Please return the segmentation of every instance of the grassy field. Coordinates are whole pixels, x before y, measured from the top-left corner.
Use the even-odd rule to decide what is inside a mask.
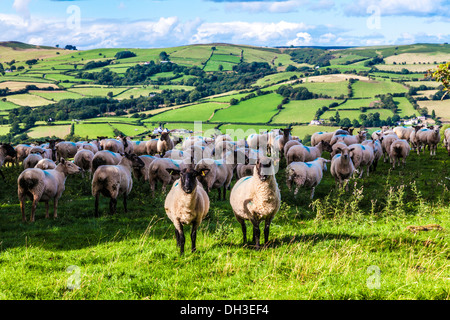
[[[210,119],[216,109],[224,108],[228,107],[228,104],[211,102],[207,102],[205,103],[197,104],[190,106],[168,111],[158,114],[148,119],[148,121],[154,122],[159,121],[176,122],[181,120],[186,121],[206,121]]]
[[[375,97],[375,95],[378,95],[390,93],[399,93],[406,92],[409,90],[401,84],[389,81],[382,81],[370,82],[362,81],[358,81],[352,84],[353,94],[353,98],[362,98]]]
[[[442,100],[434,101],[418,101],[419,106],[422,108],[426,107],[428,109],[428,113],[431,114],[432,110],[434,110],[437,116],[441,118],[441,120],[450,120],[450,100],[447,99],[447,100],[440,101]]]
[[[268,122],[273,115],[277,112],[277,105],[281,103],[282,97],[274,93],[271,93],[248,100],[240,102],[239,104],[231,106],[229,108],[217,111],[211,120],[213,122],[246,122],[250,123],[261,122]]]
[[[319,99],[313,99],[309,100],[304,100],[298,101],[292,100],[287,104],[283,105],[284,109],[277,115],[273,118],[272,122],[277,123],[286,123],[286,124],[294,122],[303,123],[308,123],[314,119],[317,110],[324,106],[328,106],[337,100]]]
[[[30,94],[26,93],[28,94],[22,94],[10,95],[6,97],[7,101],[15,104],[19,106],[24,106],[35,107],[49,104],[54,103],[54,102],[35,95]]]
[[[52,126],[40,126],[34,127],[27,132],[27,135],[31,137],[32,138],[38,138],[55,136],[60,138],[62,139],[70,133],[70,125],[54,125]]]
[[[84,123],[80,124],[76,124],[75,127],[75,134],[79,135],[81,137],[88,137],[92,139],[94,139],[98,137],[96,136],[101,136],[114,137],[114,128],[110,125],[106,123],[95,124],[87,123]]]
[[[449,157],[440,146],[436,159],[411,154],[404,169],[388,170],[388,164],[380,163],[376,172],[369,177],[352,182],[348,193],[338,191],[328,171],[317,188],[313,205],[308,198],[309,190],[302,190],[295,198],[285,187],[284,164],[277,174],[277,180],[281,189],[282,205],[271,226],[268,247],[256,251],[252,244],[243,247],[241,228],[234,217],[228,201],[217,201],[215,192],[210,195],[211,209],[197,232],[197,252],[179,256],[175,243],[173,228],[163,209],[165,195],[160,193],[151,198],[148,185],[136,180],[128,201],[129,212],[124,214],[119,200],[118,215],[112,216],[106,214],[108,203],[103,197],[100,202],[101,218],[93,218],[94,200],[90,193],[90,182],[78,176],[69,176],[58,209],[58,219],[44,219],[45,205],[39,204],[35,223],[22,223],[15,188],[4,188],[0,196],[1,264],[0,277],[2,299],[134,300],[139,299],[185,300],[246,299],[317,300],[379,299],[384,300],[447,300],[450,296],[448,281],[449,264],[448,233],[450,226],[448,203],[449,198],[449,182],[443,178],[449,174]],[[19,169],[5,167],[6,185],[15,185]],[[443,230],[409,232],[407,226],[421,226],[437,223]],[[191,246],[188,234],[185,246]]]

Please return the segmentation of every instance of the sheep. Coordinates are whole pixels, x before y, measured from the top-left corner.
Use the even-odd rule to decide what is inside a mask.
[[[121,135],[116,138],[116,139],[122,142],[124,148],[123,151],[125,153],[131,154],[134,153],[134,146],[130,138],[122,135]]]
[[[331,152],[332,150],[330,145],[326,141],[322,141],[314,147],[309,147],[302,145],[295,145],[291,147],[288,151],[286,156],[287,164],[289,164],[292,162],[307,162],[315,160],[317,158],[321,157],[323,152],[326,151]]]
[[[415,131],[413,127],[398,126],[393,129],[393,132],[396,133],[399,139],[403,139],[409,142],[410,137],[412,132]]]
[[[346,135],[338,134],[334,136],[331,140],[330,144],[331,146],[337,142],[339,141],[343,141],[344,143],[348,145],[355,144],[359,144],[366,140],[367,131],[363,130],[360,130],[356,136],[352,135]]]
[[[38,153],[31,153],[24,159],[23,163],[24,169],[33,168],[34,168],[39,161],[43,159],[43,157]]]
[[[5,177],[1,169],[3,166],[8,156],[14,158],[16,155],[17,154],[15,149],[9,144],[0,143],[0,174],[2,177],[4,181]]]
[[[244,177],[238,180],[232,189],[230,195],[230,203],[237,221],[241,224],[243,235],[243,244],[245,245],[247,240],[245,220],[249,220],[253,225],[253,238],[256,248],[260,249],[260,230],[259,226],[261,221],[265,220],[264,235],[265,245],[267,245],[269,240],[269,233],[270,225],[275,215],[279,210],[281,203],[281,194],[276,180],[273,163],[272,159],[266,157],[257,161],[252,176]]]
[[[399,161],[399,158],[403,158],[402,159],[403,168],[406,164],[406,159],[409,154],[410,150],[410,146],[407,140],[403,139],[397,139],[391,144],[390,151],[390,157],[392,161],[392,168],[395,169],[396,160],[397,161]]]
[[[345,190],[348,191],[348,183],[349,179],[353,176],[355,169],[352,160],[350,156],[350,151],[348,147],[344,147],[339,149],[340,153],[335,155],[331,161],[331,166],[330,170],[331,174],[335,179],[336,184],[338,184],[341,189],[345,184]]]
[[[148,155],[147,146],[147,142],[149,141],[131,141],[131,143],[133,146],[133,153],[139,156],[144,155]]]
[[[95,154],[99,151],[97,144],[92,142],[87,142],[89,143],[83,143],[78,149],[78,151],[82,149],[88,150]]]
[[[166,151],[171,150],[174,148],[174,143],[170,137],[169,132],[162,132],[160,138],[157,143],[157,153],[163,156]]]
[[[72,158],[74,157],[78,150],[77,146],[74,142],[66,141],[62,141],[58,143],[55,146],[57,158],[63,158],[67,160],[67,159]]]
[[[116,214],[117,210],[117,200],[118,196],[123,195],[124,212],[127,213],[127,198],[132,189],[133,185],[132,173],[133,169],[138,169],[144,167],[144,163],[137,155],[125,153],[120,162],[116,165],[103,165],[97,168],[92,179],[92,196],[95,197],[95,206],[94,213],[95,217],[99,217],[98,207],[100,194],[110,198],[109,208],[110,214]]]
[[[32,146],[27,144],[20,144],[15,147],[16,155],[16,159],[17,163],[19,162],[23,162],[24,159],[28,156],[30,151],[32,148]]]
[[[383,135],[379,137],[379,140],[381,143],[383,154],[383,162],[385,162],[386,164],[388,157],[389,159],[389,152],[392,142],[398,139],[398,136],[394,133],[391,134]]]
[[[412,149],[413,150],[417,151],[418,147],[418,143],[417,141],[416,134],[418,130],[423,128],[423,124],[420,125],[414,126],[413,127],[414,129],[415,130],[410,133],[409,141]]]
[[[52,150],[43,148],[44,147],[37,146],[35,146],[31,148],[29,153],[32,154],[39,154],[44,158],[51,159],[53,158],[52,154]]]
[[[365,168],[368,178],[369,174],[369,169],[373,162],[374,158],[374,150],[370,145],[354,144],[349,146],[348,146],[350,153],[351,158],[355,169],[355,174],[359,169],[360,171],[359,179],[363,176]]]
[[[446,128],[448,129],[445,129],[444,134],[444,141],[443,139],[444,147],[447,149],[449,157],[450,155],[450,128]]]
[[[144,163],[144,167],[143,167],[139,169],[134,169],[133,172],[134,177],[139,180],[139,179],[143,178],[144,182],[149,180],[149,170],[150,166],[154,159],[156,159],[159,157],[147,155],[140,155],[139,157]]]
[[[45,158],[43,159],[42,159],[36,164],[34,168],[38,168],[44,170],[49,170],[54,169],[56,168],[56,164],[53,160]]]
[[[374,156],[371,167],[370,166],[371,171],[375,172],[377,167],[378,161],[382,158],[383,154],[382,148],[381,144],[379,140],[366,140],[361,144],[365,146],[369,146],[372,148]]]
[[[297,145],[302,145],[301,141],[297,140],[289,140],[284,146],[283,151],[284,157],[287,158],[287,153],[292,146]]]
[[[85,149],[80,149],[76,154],[74,158],[74,163],[79,166],[82,170],[82,178],[84,178],[84,172],[88,172],[90,177],[92,173],[93,160],[95,155],[92,151]]]
[[[253,175],[253,171],[256,164],[238,164],[236,168],[236,176],[238,180],[243,177]]]
[[[179,177],[172,186],[165,199],[164,208],[167,215],[174,225],[177,246],[180,248],[180,255],[184,255],[185,239],[183,226],[187,225],[191,225],[191,252],[196,252],[196,238],[197,230],[202,221],[206,216],[209,210],[210,204],[208,195],[197,178],[205,173],[205,171],[198,171],[192,168],[192,165],[182,169],[167,169],[169,173],[175,177]]]
[[[57,212],[58,202],[65,189],[65,182],[68,175],[78,173],[82,170],[73,163],[62,158],[61,157],[60,162],[56,168],[51,170],[44,170],[36,168],[30,168],[23,171],[18,178],[18,198],[19,198],[23,222],[26,222],[25,209],[25,201],[28,196],[32,201],[31,217],[29,221],[34,222],[35,220],[35,213],[38,202],[46,202],[46,218],[49,218],[49,201],[54,200],[54,212],[53,217],[57,219]]]
[[[154,138],[151,138],[151,140],[147,141],[145,145],[146,145],[147,154],[149,155],[153,155],[157,154],[157,149],[158,139]]]
[[[196,177],[206,190],[207,194],[213,189],[218,189],[218,200],[221,201],[221,188],[222,190],[222,200],[226,200],[226,189],[230,186],[231,180],[233,177],[233,165],[227,164],[226,160],[202,159],[195,166],[195,171],[203,172],[201,176]]]
[[[291,191],[293,182],[296,186],[294,191],[294,195],[297,195],[299,188],[303,186],[307,187],[312,188],[310,198],[313,199],[315,190],[315,187],[319,185],[323,177],[323,172],[327,170],[326,164],[332,161],[320,157],[313,161],[309,162],[293,162],[289,164],[286,168],[286,181],[289,191]]]
[[[162,183],[162,192],[165,193],[167,185],[173,183],[178,177],[169,174],[166,169],[183,169],[184,165],[183,161],[179,160],[175,160],[168,158],[155,158],[149,167],[148,174],[148,179],[152,195],[154,195],[158,180]]]
[[[329,143],[330,143],[333,136],[334,136],[335,132],[315,132],[311,137],[311,146],[315,147],[316,146],[317,146],[320,141],[326,141]]]
[[[96,173],[95,172],[99,166],[104,165],[114,165],[118,164],[121,160],[122,159],[122,155],[108,150],[101,150],[94,155],[92,162],[92,173]]]
[[[421,129],[416,132],[417,150],[417,154],[420,155],[419,149],[423,146],[424,146],[424,148],[423,152],[425,152],[425,146],[429,146],[428,147],[430,151],[430,156],[435,156],[436,152],[437,146],[440,141],[441,136],[440,135],[440,129],[443,125],[436,126],[438,125],[435,125],[429,128],[425,128]]]
[[[247,143],[250,149],[257,149],[263,151],[265,155],[267,153],[268,141],[269,136],[268,133],[263,133],[259,134],[250,134],[247,138]]]
[[[101,139],[100,142],[101,150],[108,150],[115,153],[124,153],[124,146],[123,142],[117,139]]]
[[[346,146],[348,145],[341,141],[339,141],[334,144],[333,143],[332,150],[330,154],[331,158],[333,158],[336,154],[340,153],[340,149],[344,148],[342,147],[348,147]]]
[[[292,140],[292,138],[291,134],[292,128],[289,128],[285,129],[280,129],[281,133],[281,135],[276,136],[271,142],[270,140],[271,155],[275,154],[275,152],[277,152],[284,151],[284,147],[287,142]],[[281,154],[284,155],[284,154],[285,153]]]

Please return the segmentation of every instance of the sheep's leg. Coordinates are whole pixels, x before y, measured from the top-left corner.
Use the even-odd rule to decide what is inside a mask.
[[[35,222],[35,213],[37,206],[38,200],[35,196],[33,199],[32,205],[31,216],[31,220],[29,221],[34,222]]]
[[[313,199],[315,191],[315,187],[312,187],[312,191],[311,194],[310,199]]]
[[[227,200],[226,199],[226,186],[223,186],[223,201]]]
[[[183,225],[178,221],[177,220],[174,224],[175,227],[178,232],[179,238],[180,255],[182,255],[184,254],[185,238],[183,229]]]
[[[0,170],[0,175],[1,175],[3,180],[5,181],[5,177],[1,169]]]
[[[117,199],[115,198],[111,198],[110,201],[110,214],[112,215],[116,214]]]
[[[25,209],[25,197],[21,198],[20,199],[20,205],[22,216],[22,221],[25,222],[26,222]]]
[[[94,216],[97,217],[99,216],[98,212],[99,202],[99,194],[96,194],[95,197],[95,205]]]
[[[253,238],[255,245],[256,249],[259,249],[260,247],[260,232],[259,223],[257,221],[253,220],[252,219],[253,229]]]
[[[221,201],[221,188],[220,187],[216,190],[218,190],[218,201]]]
[[[264,232],[264,236],[265,246],[267,246],[269,241],[269,232],[270,228],[271,220],[266,220],[265,223]],[[258,228],[259,230],[259,227]]]
[[[196,221],[195,220],[192,224],[191,231],[191,252],[195,252],[196,250],[196,237],[197,233],[198,225]]]
[[[57,217],[57,211],[58,203],[58,199],[54,199],[54,216],[53,216],[55,220]]]
[[[240,218],[236,216],[237,221],[241,224],[242,234],[243,232],[243,245],[246,245],[247,239],[247,234],[246,229],[245,220]]]

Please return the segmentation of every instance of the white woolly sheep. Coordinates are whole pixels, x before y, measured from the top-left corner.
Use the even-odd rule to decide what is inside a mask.
[[[350,152],[348,146],[343,148],[339,149],[340,153],[334,156],[331,161],[331,167],[330,171],[332,176],[335,178],[336,183],[341,189],[345,185],[346,192],[348,189],[348,180],[352,177],[355,170],[353,163],[350,156]]]
[[[173,169],[177,170],[177,169],[181,170],[185,167],[183,161],[179,160],[175,160],[168,158],[157,158],[152,161],[149,167],[148,176],[148,180],[152,194],[154,196],[158,181],[162,183],[162,192],[165,193],[167,185],[173,183],[178,177],[169,174],[166,169]]]
[[[352,160],[353,164],[354,164],[355,172],[360,171],[359,179],[362,178],[363,174],[365,169],[367,173],[367,178],[369,175],[369,169],[373,162],[374,158],[374,150],[370,145],[354,144],[349,146],[348,146]]]
[[[76,154],[74,158],[74,163],[82,169],[82,176],[84,179],[84,172],[88,172],[89,177],[91,177],[92,172],[93,160],[95,156],[95,154],[91,151],[87,149],[80,149]]]
[[[423,153],[425,153],[425,146],[428,146],[430,153],[431,156],[435,156],[436,152],[437,146],[440,141],[441,136],[440,135],[440,128],[443,126],[441,125],[438,126],[436,125],[429,128],[423,128],[421,129],[416,132],[417,150],[417,154],[420,155],[420,150],[423,145]]]
[[[162,132],[160,138],[157,143],[157,153],[162,157],[164,154],[166,152],[173,149],[174,147],[174,143],[171,138],[169,134],[171,132]]]
[[[201,159],[195,166],[195,170],[203,174],[197,177],[197,178],[203,186],[205,190],[208,194],[213,189],[218,189],[218,200],[221,201],[221,188],[222,190],[222,200],[226,200],[226,191],[230,184],[233,177],[233,164],[227,164],[227,160]]]
[[[57,219],[57,212],[58,202],[65,189],[65,182],[68,175],[77,173],[81,171],[80,168],[71,162],[61,158],[60,162],[56,168],[51,170],[43,170],[35,168],[30,168],[23,171],[18,178],[18,196],[20,203],[22,218],[24,222],[26,221],[25,210],[25,201],[28,196],[32,202],[31,216],[30,221],[35,222],[35,213],[38,202],[46,202],[46,218],[49,218],[49,201],[54,200],[54,212],[53,217]]]
[[[67,160],[67,159],[72,158],[74,157],[78,150],[77,146],[74,142],[66,141],[62,141],[58,143],[57,143],[55,147],[57,156],[58,159],[63,158]]]
[[[37,163],[34,168],[38,168],[44,170],[49,170],[54,169],[56,168],[56,164],[53,160],[45,158],[44,158]]]
[[[332,150],[330,145],[326,141],[322,141],[314,147],[310,147],[302,145],[295,145],[290,148],[286,154],[286,158],[287,164],[294,162],[307,162],[312,161],[322,156],[322,153],[325,151],[331,152]]]
[[[175,181],[166,197],[164,207],[167,215],[174,225],[177,246],[180,248],[180,255],[184,254],[185,240],[183,226],[187,225],[191,225],[191,251],[196,252],[196,238],[197,230],[202,221],[206,216],[209,210],[210,203],[208,195],[197,178],[205,172],[194,170],[191,165],[181,170],[177,169],[166,169],[175,177],[181,177]]]
[[[391,144],[390,151],[390,158],[392,161],[392,168],[395,169],[396,161],[399,161],[400,158],[402,158],[402,163],[404,167],[406,164],[406,159],[409,154],[410,150],[410,147],[409,142],[403,139],[397,139]]]
[[[275,177],[274,166],[270,158],[264,158],[257,161],[252,176],[242,178],[238,180],[232,189],[230,195],[230,203],[237,221],[241,224],[243,235],[243,243],[246,244],[247,240],[245,220],[250,220],[253,225],[253,239],[258,250],[260,246],[260,230],[259,226],[261,221],[265,220],[264,235],[265,245],[267,245],[269,240],[269,233],[270,225],[281,204],[281,197],[277,182]]]
[[[341,141],[348,145],[355,144],[359,144],[366,140],[367,133],[368,132],[364,130],[360,130],[356,136],[352,135],[338,134],[334,136],[331,140],[330,144],[331,146],[336,143],[336,142]]]
[[[444,141],[443,139],[444,147],[447,149],[449,157],[450,155],[450,128],[446,128],[448,129],[445,129],[444,134]]]
[[[320,158],[310,162],[293,162],[289,164],[286,168],[286,181],[288,189],[291,191],[293,183],[295,186],[294,195],[297,194],[300,187],[307,187],[312,189],[311,193],[310,198],[313,199],[315,191],[315,187],[319,185],[323,177],[323,172],[327,170],[326,163],[332,162],[331,161],[320,157]]]
[[[108,150],[101,150],[94,155],[92,162],[92,174],[96,171],[99,166],[104,165],[116,165],[121,161],[122,157],[122,155]]]
[[[382,148],[381,144],[379,140],[367,140],[363,142],[362,145],[366,146],[366,145],[371,147],[373,151],[374,156],[371,167],[370,166],[371,171],[375,172],[377,167],[378,161],[382,158],[383,154]]]
[[[393,134],[382,135],[378,138],[381,143],[383,154],[383,162],[385,162],[386,163],[389,157],[389,154],[391,145],[393,142],[394,141],[398,139],[398,137],[395,133],[391,133]]]
[[[31,153],[24,159],[23,163],[24,169],[33,168],[34,168],[39,161],[43,159],[43,157],[38,153]]]
[[[144,163],[139,157],[134,154],[125,153],[120,162],[116,165],[103,165],[97,168],[92,179],[92,194],[95,198],[95,217],[99,216],[98,210],[99,204],[99,198],[100,194],[106,197],[110,198],[109,209],[110,214],[115,214],[117,210],[117,200],[118,196],[123,195],[124,212],[127,213],[127,198],[132,189],[133,185],[132,173],[133,169],[138,169],[144,167]]]
[[[140,180],[142,177],[144,181],[148,181],[149,177],[149,170],[150,166],[154,159],[160,158],[159,157],[147,155],[140,155],[139,158],[143,161],[144,165],[144,167],[138,169],[134,169],[133,172],[134,177],[139,180]]]

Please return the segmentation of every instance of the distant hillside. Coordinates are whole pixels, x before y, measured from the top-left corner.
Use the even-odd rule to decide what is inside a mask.
[[[0,42],[0,47],[4,47],[14,49],[12,50],[17,50],[36,49],[56,49],[58,48],[47,46],[41,46],[28,44],[16,41],[3,41],[5,42]]]

